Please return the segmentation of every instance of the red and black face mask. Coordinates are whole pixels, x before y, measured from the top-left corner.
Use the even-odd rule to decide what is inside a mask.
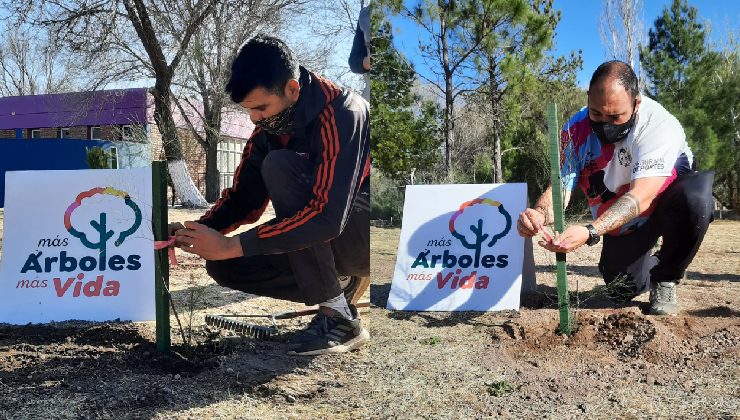
[[[636,99],[633,106],[633,112],[631,118],[626,122],[622,124],[613,124],[606,122],[596,122],[589,118],[590,127],[602,144],[612,144],[623,140],[627,137],[634,125],[636,116]]]

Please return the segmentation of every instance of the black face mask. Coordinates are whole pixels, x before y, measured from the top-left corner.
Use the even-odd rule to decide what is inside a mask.
[[[289,134],[293,131],[295,107],[295,104],[292,104],[282,111],[274,115],[254,122],[256,126],[260,127],[270,134],[277,135]]]
[[[629,121],[622,124],[613,124],[605,122],[597,122],[589,119],[590,126],[593,131],[602,144],[612,144],[620,141],[626,138],[634,125],[636,114],[636,109],[632,115]]]

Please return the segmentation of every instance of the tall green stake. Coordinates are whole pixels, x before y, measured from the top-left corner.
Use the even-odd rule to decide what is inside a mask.
[[[155,296],[156,318],[156,345],[158,350],[165,354],[170,354],[170,329],[169,296],[168,290],[169,284],[169,269],[168,248],[155,251]],[[153,161],[152,165],[153,197],[153,231],[155,241],[168,240],[168,226],[166,188],[166,166],[164,161]]]
[[[564,229],[564,214],[563,197],[560,164],[560,127],[558,123],[557,112],[557,104],[548,104],[547,113],[551,175],[552,197],[554,216],[554,227],[557,232],[562,233]],[[568,289],[566,267],[566,255],[563,253],[556,253],[556,263],[558,302],[560,320],[559,331],[564,334],[570,335],[572,331],[570,316],[569,298]]]

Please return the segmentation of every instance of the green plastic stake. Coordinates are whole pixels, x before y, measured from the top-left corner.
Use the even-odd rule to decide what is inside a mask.
[[[554,103],[550,103],[547,109],[547,119],[549,139],[550,164],[551,172],[552,198],[554,214],[554,225],[555,231],[562,233],[564,229],[564,213],[562,184],[560,166],[560,127],[558,123],[557,112],[557,105]],[[556,269],[559,313],[560,318],[559,331],[564,334],[570,335],[572,331],[570,316],[569,298],[566,267],[566,257],[565,253],[556,253]]]
[[[155,296],[156,318],[156,346],[159,351],[166,355],[170,354],[171,339],[170,332],[169,295],[168,289],[169,285],[169,268],[168,249],[155,250]],[[154,237],[155,241],[168,240],[168,232],[167,201],[166,166],[164,161],[153,161],[152,166],[153,216],[152,220]]]

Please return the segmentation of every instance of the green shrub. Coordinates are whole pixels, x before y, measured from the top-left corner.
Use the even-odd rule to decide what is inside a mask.
[[[111,155],[106,151],[103,148],[95,146],[97,147],[86,148],[86,158],[87,164],[90,169],[109,169],[110,165]]]
[[[373,170],[371,177],[371,207],[370,218],[374,220],[392,220],[394,225],[400,225],[402,216],[404,195],[403,197],[403,188],[398,187],[390,180],[380,174],[380,172]]]

